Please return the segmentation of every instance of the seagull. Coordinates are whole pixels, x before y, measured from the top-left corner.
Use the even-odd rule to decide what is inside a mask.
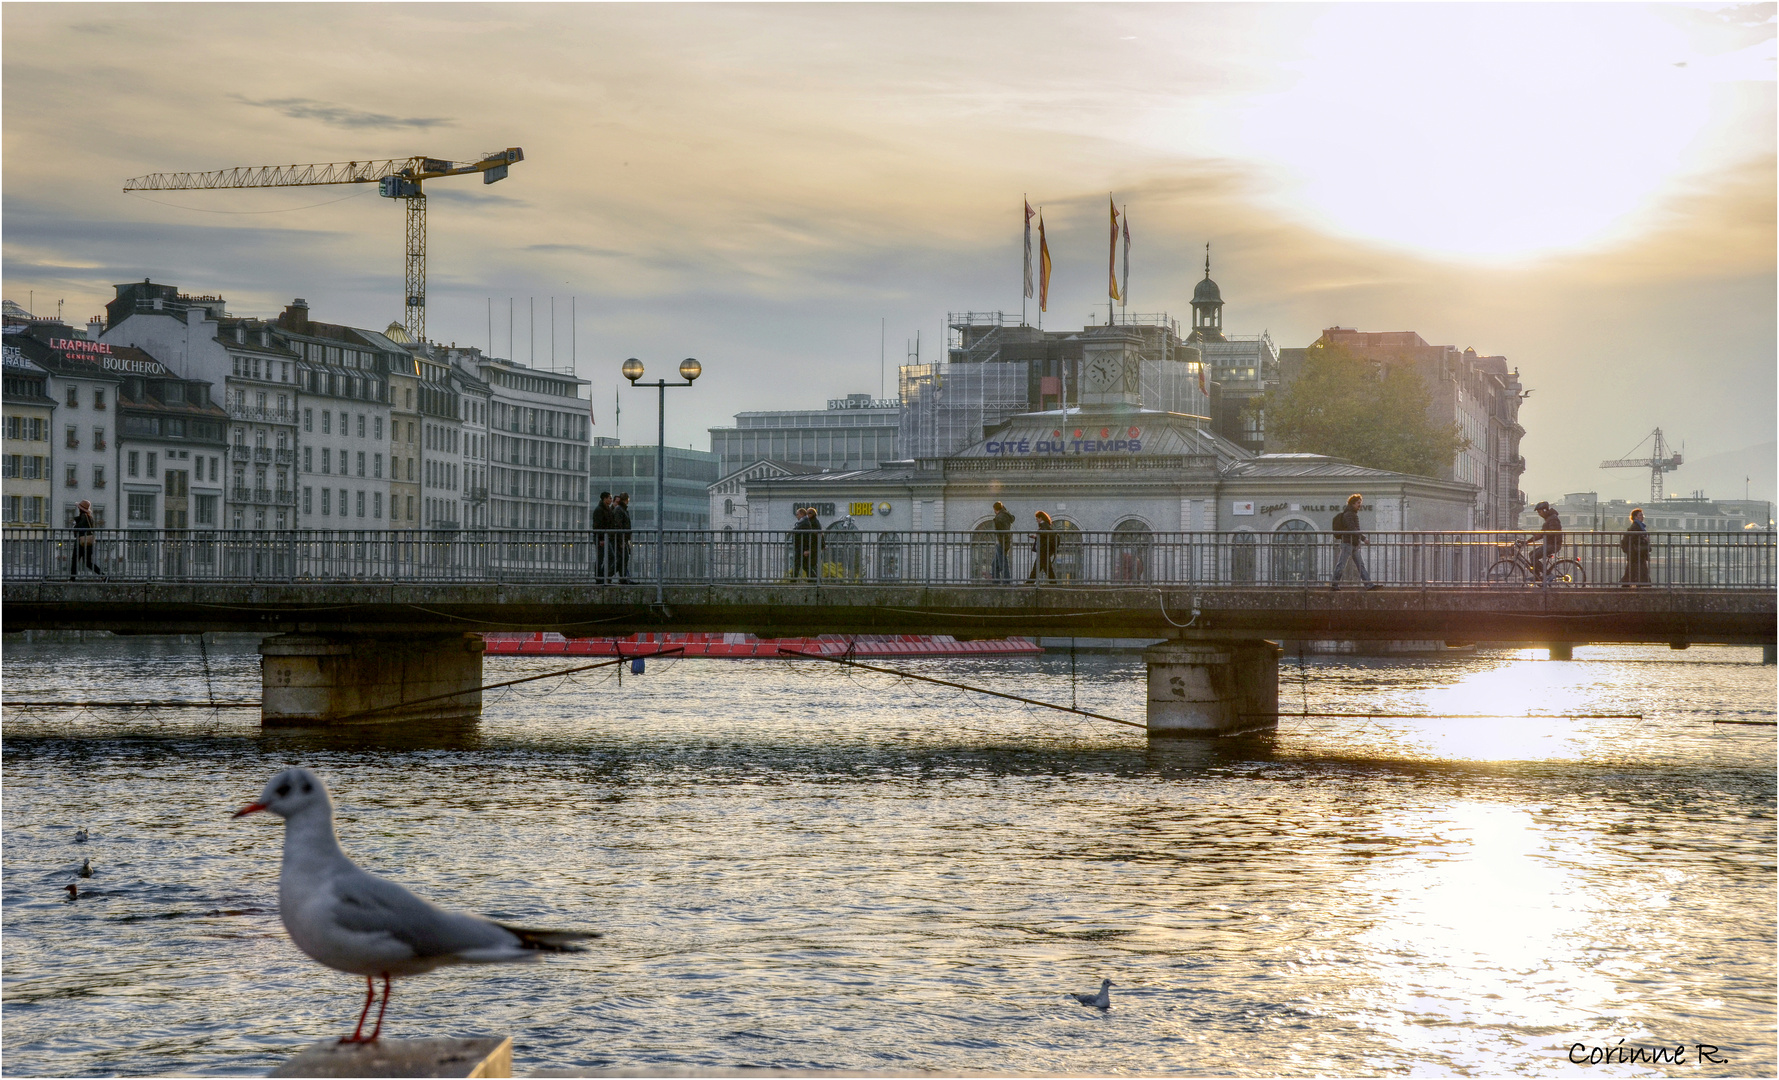
[[[393,977],[417,975],[445,965],[536,961],[543,952],[584,952],[574,941],[600,936],[596,933],[523,929],[498,923],[474,915],[441,909],[394,883],[363,871],[341,851],[334,829],[332,800],[320,777],[305,767],[284,769],[269,780],[258,800],[235,812],[235,818],[265,810],[285,819],[285,837],[279,887],[281,921],[294,944],[306,955],[324,966],[366,978],[367,994],[356,1028],[342,1043],[371,1043],[377,1041]],[[365,1037],[361,1030],[375,995],[374,978],[383,980],[382,1002],[373,1032]]]
[[[83,828],[77,828],[72,841],[77,844],[85,844],[88,840],[88,832]]]
[[[1103,1010],[1109,1009],[1110,1001],[1109,988],[1114,985],[1110,979],[1103,979],[1098,992],[1090,994],[1074,993],[1069,994],[1080,1004],[1097,1008]]]
[[[83,861],[82,865],[77,872],[77,876],[84,878],[89,878],[93,876],[93,871],[91,867],[90,858]]]

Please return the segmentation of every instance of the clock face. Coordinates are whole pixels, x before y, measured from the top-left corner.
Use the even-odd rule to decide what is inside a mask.
[[[1101,392],[1111,389],[1118,381],[1122,375],[1122,363],[1117,359],[1102,356],[1091,361],[1084,370],[1084,380],[1085,388],[1093,392]]]

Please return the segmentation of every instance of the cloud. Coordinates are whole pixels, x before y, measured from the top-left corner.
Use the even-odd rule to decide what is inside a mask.
[[[395,128],[428,129],[453,125],[452,121],[443,118],[399,117],[315,101],[307,98],[287,98],[258,101],[235,95],[236,99],[249,106],[274,110],[292,118],[317,120],[335,126],[357,129]]]

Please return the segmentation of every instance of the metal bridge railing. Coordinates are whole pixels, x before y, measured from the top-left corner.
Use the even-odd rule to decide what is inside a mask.
[[[1012,532],[1003,564],[994,532],[875,532],[837,528],[819,533],[674,531],[663,534],[664,577],[669,584],[974,585],[1041,579],[1074,585],[1328,586],[1343,545],[1330,534],[1309,531],[1178,533],[1056,531],[1048,559],[1040,560],[1034,533]],[[292,531],[109,529],[93,534],[94,561],[113,580],[188,582],[287,582],[594,583],[602,579],[652,582],[656,572],[655,534],[532,530]],[[1648,533],[1647,572],[1620,548],[1621,533],[1570,532],[1551,561],[1550,588],[1774,588],[1777,582],[1774,531],[1727,533]],[[1370,533],[1360,552],[1374,581],[1385,586],[1512,588],[1547,584],[1533,568],[1534,534],[1515,532]],[[76,553],[76,535],[69,529],[7,528],[0,532],[0,569],[8,582],[67,579]],[[1348,567],[1345,585],[1357,586],[1357,573]]]

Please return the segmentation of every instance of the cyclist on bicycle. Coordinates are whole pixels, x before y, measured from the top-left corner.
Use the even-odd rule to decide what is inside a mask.
[[[1546,572],[1547,564],[1553,560],[1563,544],[1563,528],[1557,511],[1547,502],[1541,501],[1533,508],[1542,518],[1541,541],[1533,540],[1538,544],[1529,553],[1533,568],[1538,574],[1541,585],[1548,587],[1550,582]]]

